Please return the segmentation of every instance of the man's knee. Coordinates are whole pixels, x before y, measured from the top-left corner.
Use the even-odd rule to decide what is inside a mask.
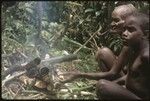
[[[101,48],[100,47],[96,53],[95,57],[97,61],[104,59],[104,57],[108,54],[110,54],[111,50],[109,48],[105,47]]]
[[[106,47],[105,47],[98,49],[98,50],[96,54],[96,61],[99,63],[102,61],[106,66],[107,67],[110,69],[113,65],[113,64],[116,59],[116,57],[110,49]]]
[[[107,80],[102,79],[98,81],[96,85],[96,93],[98,98],[101,98],[104,94],[105,96],[105,92],[107,91],[107,82],[108,84]]]

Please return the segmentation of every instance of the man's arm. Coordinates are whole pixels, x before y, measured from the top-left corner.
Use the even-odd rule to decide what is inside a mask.
[[[125,75],[113,81],[115,83],[116,83],[120,85],[124,85],[125,83],[125,82],[127,75]]]
[[[103,79],[112,80],[116,79],[117,75],[118,74],[119,74],[122,68],[123,67],[124,67],[127,62],[130,51],[129,53],[129,47],[128,46],[124,46],[117,60],[115,61],[113,66],[110,71],[106,72],[96,73],[81,73],[81,77],[87,78],[90,79],[97,79],[95,80]]]
[[[113,66],[110,71],[106,72],[94,73],[72,73],[74,74],[70,73],[68,74],[73,75],[71,78],[61,81],[64,82],[69,82],[75,79],[80,78],[84,78],[96,80],[102,79],[113,80],[117,78],[119,76],[116,74],[119,74],[122,68],[123,67],[124,67],[127,62],[128,58],[130,51],[129,53],[129,48],[128,46],[124,46],[118,58],[118,60],[116,60]]]
[[[118,78],[117,72],[115,75],[115,73],[110,71],[111,72],[107,72],[93,73],[80,73],[78,76],[78,78],[85,78],[94,80],[105,79],[109,80],[113,80],[117,78]]]

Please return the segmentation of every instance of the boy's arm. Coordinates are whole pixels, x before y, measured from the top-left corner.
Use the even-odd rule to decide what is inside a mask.
[[[124,46],[119,56],[117,62],[116,60],[113,66],[110,71],[106,72],[94,73],[79,73],[81,72],[77,73],[64,73],[66,74],[64,75],[69,74],[68,76],[68,78],[70,74],[71,76],[71,77],[67,79],[62,81],[63,82],[69,82],[75,79],[80,78],[84,78],[96,80],[102,79],[113,80],[117,78],[120,71],[121,71],[122,67],[124,67],[127,62],[129,53],[129,48],[128,46]]]
[[[120,85],[124,85],[125,83],[125,82],[127,75],[125,75],[113,81],[115,83],[116,83]]]

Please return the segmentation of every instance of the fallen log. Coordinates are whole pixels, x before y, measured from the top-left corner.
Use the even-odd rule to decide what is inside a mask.
[[[9,67],[9,69],[7,69],[7,70],[2,72],[2,78],[6,77],[8,75],[13,73],[17,71],[22,71],[27,70],[31,68],[35,67],[40,64],[41,61],[40,58],[35,58],[35,59],[31,61],[25,65],[17,65]]]
[[[51,58],[44,60],[40,61],[43,63],[44,62],[54,63],[52,64],[56,63],[60,63],[62,62],[71,61],[77,59],[77,55],[73,54],[72,55],[60,56],[52,58]]]
[[[12,80],[26,73],[26,71],[24,71],[19,73],[18,73],[2,81],[2,87],[8,82],[11,80]]]
[[[13,73],[14,72],[19,71],[30,70],[28,69],[37,67],[37,65],[41,64],[39,63],[43,63],[47,62],[52,64],[59,63],[63,62],[70,61],[77,59],[77,55],[73,54],[72,55],[62,56],[60,56],[56,57],[43,60],[39,59],[41,58],[36,58],[28,63],[23,65],[12,66],[8,69],[7,70],[2,72],[2,78],[6,77],[8,75]]]

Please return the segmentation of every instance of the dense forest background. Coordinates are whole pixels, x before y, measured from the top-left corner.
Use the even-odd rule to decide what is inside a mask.
[[[124,4],[130,3],[134,5],[138,10],[144,13],[149,14],[149,5],[148,1],[125,1],[127,2],[119,1],[44,1],[37,2],[35,1],[24,1],[20,2],[14,1],[7,2],[1,2],[1,36],[2,44],[1,49],[2,59],[2,71],[4,71],[6,67],[8,68],[12,65],[17,65],[33,59],[37,57],[44,59],[47,54],[51,57],[60,56],[64,56],[70,54],[78,54],[78,61],[56,64],[65,71],[73,71],[92,72],[96,72],[98,70],[94,55],[98,48],[98,47],[105,46],[109,47],[117,56],[122,48],[122,42],[119,36],[114,35],[109,33],[109,31],[111,20],[111,14],[114,8],[119,5]],[[91,86],[93,81],[81,79],[71,84],[69,82],[69,91],[55,90],[56,94],[55,98],[62,99],[97,99],[95,95],[95,90],[94,86]],[[34,95],[39,94],[39,93],[34,92],[21,95],[23,93],[17,94],[12,94],[8,87],[4,87],[2,93],[2,97],[10,99],[18,98],[27,98],[27,94],[31,95],[29,99],[36,99],[43,98],[41,99],[48,98],[41,94],[40,98]],[[25,86],[24,89],[33,91],[32,88]],[[22,57],[17,52],[24,54],[26,56]]]

